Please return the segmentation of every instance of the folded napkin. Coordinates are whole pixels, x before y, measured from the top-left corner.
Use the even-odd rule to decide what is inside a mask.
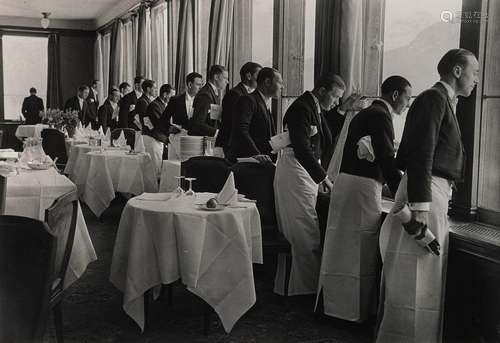
[[[89,131],[87,132],[91,132],[92,130],[91,124],[89,123],[85,128],[87,130]]]
[[[125,138],[124,133],[125,132],[121,131],[119,138],[115,140],[113,140],[113,145],[116,147],[121,147],[126,145],[127,143]]]
[[[76,129],[77,127],[77,129],[81,129],[83,126],[82,127],[82,123],[79,119],[78,121]]]
[[[290,136],[289,135],[288,131],[285,131],[272,137],[271,138],[269,142],[274,152],[276,152],[282,149],[291,144]]]
[[[98,132],[99,136],[103,137],[104,135],[104,133],[101,125],[98,130]]]
[[[137,200],[150,201],[165,201],[169,200],[172,196],[172,193],[142,193],[142,194],[134,198]]]
[[[228,177],[222,189],[216,198],[218,203],[220,204],[227,205],[233,205],[237,203],[238,201],[238,195],[237,190],[235,187],[234,175],[232,171]]]
[[[136,131],[135,138],[134,151],[142,153],[145,152],[145,148],[142,134],[138,131],[137,133]]]
[[[373,162],[375,159],[375,155],[371,142],[371,137],[369,136],[364,136],[357,143],[358,147],[357,151],[357,155],[359,159],[365,159],[369,161],[369,162]]]

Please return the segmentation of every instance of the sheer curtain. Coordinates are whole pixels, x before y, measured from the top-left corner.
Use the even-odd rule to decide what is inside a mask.
[[[209,41],[207,61],[207,71],[211,65],[218,64],[228,66],[231,44],[234,13],[234,0],[212,0],[211,6],[209,28]]]
[[[139,12],[137,28],[137,73],[143,76],[148,79],[152,78],[151,57],[151,24],[150,9],[144,5],[140,5]]]
[[[101,34],[97,32],[97,37],[95,43],[94,49],[95,69],[95,79],[97,79],[101,81],[98,86],[98,92],[99,94],[103,94],[104,82],[104,71],[103,67],[104,63],[103,58],[103,38]]]
[[[121,82],[127,82],[132,85],[135,76],[136,64],[136,45],[134,44],[133,23],[132,19],[123,24],[122,48],[123,56],[122,54],[123,62],[121,76]]]
[[[111,37],[111,33],[105,33],[102,39],[102,53],[103,69],[102,67],[103,72],[102,83],[103,91],[107,92],[109,88],[110,62],[110,49]],[[101,94],[103,94],[102,91]]]
[[[180,0],[179,19],[178,31],[176,67],[175,78],[176,91],[179,93],[183,91],[185,87],[185,76],[194,70],[195,62],[195,14],[194,0]]]

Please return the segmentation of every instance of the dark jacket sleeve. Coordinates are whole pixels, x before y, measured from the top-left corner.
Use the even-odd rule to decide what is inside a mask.
[[[43,99],[40,98],[39,101],[40,107],[40,111],[43,111],[44,110],[44,106]]]
[[[310,145],[310,128],[312,123],[310,111],[304,105],[296,105],[289,109],[286,114],[287,120],[287,125],[292,146],[296,157],[299,162],[309,174],[314,181],[318,184],[322,182],[326,177],[327,175],[325,171],[315,158]]]
[[[244,151],[251,156],[261,154],[250,134],[250,127],[252,120],[254,114],[256,110],[256,105],[249,96],[244,96],[239,99],[236,106],[239,108],[239,114],[232,120],[235,120],[234,127],[235,131],[235,135],[238,135],[242,146],[239,147],[238,150]]]
[[[375,155],[376,160],[381,167],[383,176],[389,187],[393,196],[395,196],[401,178],[401,174],[396,166],[395,153],[393,139],[394,135],[393,126],[390,118],[387,114],[379,112],[374,113],[372,130],[371,129],[370,135]]]
[[[207,118],[209,115],[209,113],[211,102],[209,95],[205,93],[196,96],[193,102],[193,117],[191,118],[191,122],[190,135],[215,136],[216,129],[207,124]]]
[[[27,98],[24,98],[22,106],[22,113],[26,118],[27,111],[28,113]]]
[[[238,100],[240,98],[239,94],[234,91],[230,90],[224,97],[222,103],[222,114],[220,126],[220,130],[216,139],[215,146],[218,147],[226,147],[228,144],[230,139],[232,128],[232,122],[235,117],[234,111]]]
[[[129,99],[130,98],[127,93],[127,95],[126,95],[120,99],[119,106],[119,127],[122,128],[127,128],[128,126],[128,120],[130,104]]]
[[[405,145],[406,159],[407,164],[406,168],[408,180],[408,199],[410,203],[419,202],[432,202],[432,197],[431,184],[434,153],[437,142],[446,103],[437,91],[431,90],[416,99],[408,114],[410,120],[406,122],[412,127],[404,126],[407,134]]]

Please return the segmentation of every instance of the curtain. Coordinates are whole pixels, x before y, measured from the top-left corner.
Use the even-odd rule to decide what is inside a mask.
[[[120,55],[119,32],[119,21],[118,19],[114,21],[112,26],[110,40],[110,54],[109,73],[109,77],[108,88],[104,88],[105,93],[103,97],[106,97],[108,93],[110,88],[114,86],[118,87],[120,82],[120,75],[119,71],[120,65]]]
[[[166,54],[167,42],[166,27],[164,19],[164,13],[166,9],[166,3],[164,3],[151,9],[151,42],[152,40],[151,48],[151,68],[152,78],[157,81],[158,86],[166,82],[166,65],[167,67]]]
[[[315,80],[323,73],[332,73],[339,74],[345,80],[347,88],[343,98],[350,95],[355,89],[369,95],[376,94],[379,87],[382,57],[380,50],[383,33],[383,20],[384,0],[317,0],[316,7],[316,32],[315,43],[316,47],[315,60]],[[350,122],[356,113],[347,111],[344,124],[328,169],[329,177],[334,181],[338,173],[342,159],[342,154]]]
[[[122,39],[123,47],[122,49],[123,53],[123,62],[121,78],[121,82],[125,81],[132,85],[136,72],[136,46],[134,43],[134,38],[133,29],[134,31],[133,18],[123,24],[123,35]]]
[[[145,54],[146,58],[145,62],[146,68],[146,73],[145,75],[147,79],[152,79],[152,55],[151,48],[152,50],[151,31],[151,12],[149,8],[146,8],[145,13],[145,44],[146,52]]]
[[[94,48],[95,70],[95,76],[94,74],[95,79],[100,80],[98,87],[98,93],[102,95],[104,87],[103,86],[104,79],[103,64],[102,41],[102,35],[98,32]]]
[[[59,39],[58,35],[54,33],[50,33],[48,39],[48,60],[47,89],[47,93],[46,108],[62,108],[62,92],[60,76],[60,62]]]
[[[150,10],[145,5],[141,5],[138,12],[137,35],[137,58],[136,62],[137,68],[137,74],[145,77],[146,78],[152,78],[151,65],[151,25]]]
[[[242,65],[247,62],[252,60],[252,6],[250,1],[236,1],[234,4],[234,18],[238,18],[238,20],[233,20],[233,27],[228,66],[230,83],[230,88],[233,87],[240,82],[240,77],[239,72]]]
[[[123,22],[120,20],[118,21],[117,38],[117,49],[118,55],[117,78],[117,82],[114,84],[118,87],[121,82],[127,81],[126,77],[124,77],[126,64],[125,63],[125,54],[126,50],[125,41],[125,31]]]
[[[166,43],[165,48],[166,46],[165,59],[166,57],[165,66],[165,81],[175,87],[176,56],[177,54],[178,25],[179,25],[179,1],[168,1],[166,4],[166,8],[163,14],[164,16]]]
[[[102,56],[103,66],[102,68],[103,72],[102,83],[103,91],[107,91],[109,88],[110,82],[109,78],[110,74],[110,53],[111,37],[111,33],[105,33],[102,39]]]
[[[194,70],[195,60],[195,26],[194,28],[195,20],[195,13],[194,0],[180,0],[178,33],[176,65],[175,80],[176,89],[178,93],[182,92],[185,87],[185,76]]]
[[[211,65],[218,64],[228,67],[232,36],[232,30],[234,14],[234,0],[212,0],[209,25],[209,41],[207,61],[207,71]]]

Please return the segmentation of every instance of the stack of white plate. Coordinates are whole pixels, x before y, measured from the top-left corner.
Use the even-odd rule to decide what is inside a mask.
[[[192,157],[197,156],[202,156],[204,151],[204,136],[180,136],[180,157],[181,161],[185,161]]]

